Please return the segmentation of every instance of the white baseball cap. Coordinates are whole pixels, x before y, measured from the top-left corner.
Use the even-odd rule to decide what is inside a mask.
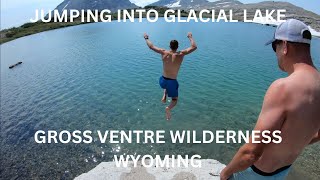
[[[269,45],[277,40],[282,40],[292,42],[302,43],[311,44],[311,39],[308,38],[304,35],[307,30],[310,34],[310,31],[307,25],[304,23],[298,20],[294,19],[290,19],[285,22],[284,22],[277,26],[273,39],[272,39],[265,44],[265,45]],[[308,36],[311,37],[311,36],[312,35]]]

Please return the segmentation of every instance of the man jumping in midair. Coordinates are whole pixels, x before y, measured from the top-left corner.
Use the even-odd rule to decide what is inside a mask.
[[[160,77],[159,82],[160,86],[164,89],[164,93],[161,101],[166,104],[166,98],[167,96],[172,98],[170,105],[166,107],[165,112],[166,110],[166,116],[167,120],[170,120],[171,116],[171,112],[170,111],[176,106],[178,99],[178,91],[179,85],[177,79],[178,73],[183,60],[184,56],[191,53],[197,49],[196,43],[194,41],[192,35],[193,34],[189,32],[187,36],[191,42],[191,46],[190,47],[186,49],[181,51],[177,51],[178,47],[178,42],[179,41],[175,40],[170,41],[170,50],[167,50],[159,48],[153,45],[151,41],[150,42],[149,37],[145,32],[144,37],[149,48],[158,53],[161,54],[163,63],[163,75]]]

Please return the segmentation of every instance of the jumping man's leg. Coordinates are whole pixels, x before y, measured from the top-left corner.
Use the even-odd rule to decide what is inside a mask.
[[[164,93],[161,101],[164,103],[166,103],[167,92],[166,89],[164,89]]]
[[[171,118],[171,112],[170,112],[176,105],[178,101],[178,97],[174,97],[173,99],[172,97],[172,100],[169,106],[167,107],[166,108],[166,116],[167,120],[170,120]]]

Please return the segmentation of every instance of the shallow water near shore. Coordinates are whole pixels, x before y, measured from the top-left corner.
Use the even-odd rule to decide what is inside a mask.
[[[26,37],[1,45],[1,167],[0,174],[5,179],[15,178],[22,179],[71,179],[93,168],[103,161],[111,161],[114,155],[131,154],[188,155],[199,154],[204,158],[215,159],[225,164],[229,162],[240,145],[236,144],[135,144],[103,144],[96,142],[89,144],[38,144],[34,142],[34,133],[38,130],[54,130],[58,131],[91,130],[172,130],[251,130],[255,124],[263,99],[264,94],[268,87],[275,79],[287,76],[278,69],[276,57],[271,47],[265,47],[264,43],[273,35],[274,27],[244,23],[167,23],[162,19],[155,23],[98,23],[82,25],[45,32]],[[199,50],[185,58],[178,77],[180,86],[178,106],[173,110],[172,121],[166,122],[164,111],[165,106],[160,102],[162,94],[158,81],[162,71],[160,56],[148,49],[143,38],[143,32],[149,33],[151,41],[157,46],[167,49],[170,39],[177,39],[180,43],[180,49],[188,48],[189,42],[186,36],[189,31],[193,32]],[[294,165],[289,179],[320,179],[320,145],[316,144],[307,148]],[[312,55],[315,65],[320,68],[320,40],[315,37],[312,43]],[[10,70],[8,66],[19,61],[24,63]]]

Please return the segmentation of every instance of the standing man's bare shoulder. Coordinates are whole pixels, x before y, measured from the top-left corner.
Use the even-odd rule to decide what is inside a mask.
[[[288,80],[287,78],[283,78],[275,81],[271,84],[266,93],[264,99],[262,107],[256,127],[259,130],[271,130],[281,129],[281,125],[284,119],[289,99],[288,100],[290,90],[288,88]]]
[[[270,101],[268,100],[272,99],[272,101],[281,103],[283,104],[287,98],[289,94],[290,90],[289,81],[291,81],[287,78],[280,78],[272,83],[269,87],[266,93],[265,97],[265,101]]]

